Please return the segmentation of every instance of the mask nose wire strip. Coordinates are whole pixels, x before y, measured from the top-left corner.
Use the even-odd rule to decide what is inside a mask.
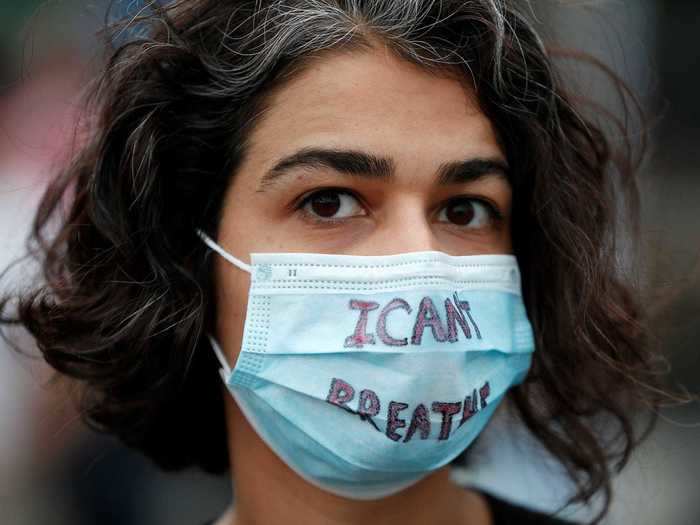
[[[215,251],[225,259],[232,264],[242,270],[252,274],[252,269],[251,265],[247,264],[240,260],[236,258],[224,250],[205,233],[199,229],[197,229],[197,233],[204,242],[208,246]]]

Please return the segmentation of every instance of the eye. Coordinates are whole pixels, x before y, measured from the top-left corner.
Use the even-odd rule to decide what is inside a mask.
[[[459,226],[470,228],[479,228],[488,227],[493,222],[501,218],[498,211],[490,204],[478,199],[468,198],[457,198],[449,201],[440,211],[437,219],[441,222],[447,222]]]
[[[357,198],[347,191],[329,188],[321,190],[315,191],[302,199],[298,206],[303,212],[314,219],[322,221],[331,221],[339,219],[343,219],[355,216],[366,215],[366,212],[360,204]]]

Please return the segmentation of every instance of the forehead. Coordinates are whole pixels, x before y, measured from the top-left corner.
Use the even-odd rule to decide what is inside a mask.
[[[431,169],[438,162],[475,156],[505,159],[491,123],[481,111],[467,79],[460,81],[450,76],[437,76],[384,50],[351,53],[333,52],[315,60],[290,81],[273,92],[268,101],[268,109],[251,135],[251,152],[263,168],[282,155],[306,146],[325,146],[352,147],[394,157],[399,168]]]

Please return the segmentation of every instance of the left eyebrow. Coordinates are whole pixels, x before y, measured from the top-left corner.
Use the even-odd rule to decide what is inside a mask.
[[[393,158],[380,156],[367,152],[356,150],[329,149],[314,147],[306,147],[282,158],[268,171],[262,177],[257,191],[262,192],[270,185],[297,168],[312,169],[331,169],[343,175],[389,181],[395,177],[396,164]],[[457,184],[471,182],[486,176],[496,176],[508,180],[508,165],[498,158],[470,158],[463,160],[446,162],[441,164],[435,174],[437,182],[441,185]]]

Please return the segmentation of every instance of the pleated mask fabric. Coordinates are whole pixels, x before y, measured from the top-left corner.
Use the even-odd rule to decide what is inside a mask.
[[[241,349],[234,367],[230,367],[214,336],[207,334],[221,364],[220,375],[241,410],[262,440],[292,469],[309,482],[329,492],[352,499],[376,499],[396,493],[450,462],[469,446],[486,425],[509,388],[522,382],[530,367],[535,338],[522,300],[519,268],[515,256],[509,254],[454,256],[435,251],[373,256],[297,253],[252,253],[250,265],[232,256],[199,229],[201,239],[234,266],[251,274],[251,280]]]

